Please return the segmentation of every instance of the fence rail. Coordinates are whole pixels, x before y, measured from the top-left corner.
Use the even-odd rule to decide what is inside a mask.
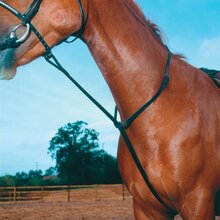
[[[104,200],[110,200],[119,199],[124,200],[130,197],[129,193],[124,185],[67,185],[62,186],[38,186],[16,187],[0,187],[0,204],[10,203],[31,202],[41,202],[68,201],[66,202],[74,201],[78,201],[93,200],[97,201]]]

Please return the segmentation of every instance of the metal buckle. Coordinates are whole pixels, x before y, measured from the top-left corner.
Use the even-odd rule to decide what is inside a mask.
[[[12,29],[10,34],[9,37],[11,39],[17,38],[16,39],[15,44],[19,45],[25,42],[28,38],[31,32],[30,24],[26,23],[27,24],[20,24],[16,26]],[[21,27],[26,27],[26,30],[24,34],[19,38],[17,36],[17,32],[16,34],[17,30]]]

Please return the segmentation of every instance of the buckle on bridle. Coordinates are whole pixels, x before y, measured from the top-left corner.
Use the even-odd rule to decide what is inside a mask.
[[[10,33],[3,42],[0,43],[0,49],[1,51],[7,49],[17,48],[18,47],[27,40],[31,32],[30,24],[26,23],[27,24],[20,24],[16,26],[12,29]],[[26,29],[26,30],[22,36],[18,37],[17,34],[18,31],[21,27],[25,27]]]
[[[10,34],[9,36],[10,38],[14,38],[15,37],[16,39],[15,44],[18,44],[19,45],[23,43],[27,40],[30,35],[31,31],[30,24],[28,23],[24,23],[26,24],[20,24],[16,26],[12,29]],[[23,35],[19,38],[17,36],[17,32],[16,34],[17,30],[21,27],[26,27],[26,30]]]

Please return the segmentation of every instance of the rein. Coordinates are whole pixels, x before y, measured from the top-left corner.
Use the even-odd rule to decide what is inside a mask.
[[[22,21],[22,23],[14,27],[4,41],[0,43],[0,51],[8,49],[17,48],[27,40],[33,30],[34,33],[45,48],[45,52],[43,56],[45,60],[64,74],[80,91],[102,111],[113,123],[115,127],[119,130],[123,139],[126,144],[133,159],[146,184],[151,191],[154,196],[169,212],[173,214],[177,214],[176,210],[167,205],[161,198],[156,191],[152,185],[144,169],[132,144],[130,139],[127,134],[126,130],[130,127],[134,120],[144,112],[161,94],[167,86],[169,81],[169,68],[172,54],[168,48],[164,45],[168,51],[164,75],[162,82],[159,88],[153,97],[140,108],[125,121],[118,121],[117,116],[117,108],[116,106],[114,116],[110,113],[93,97],[66,71],[63,67],[59,62],[56,57],[51,51],[52,48],[49,46],[41,35],[31,22],[37,13],[43,0],[33,0],[32,4],[29,7],[24,14],[22,14],[14,8],[0,0],[0,6],[1,6],[13,14]],[[81,0],[78,0],[82,21],[81,28],[76,32],[71,35],[75,37],[72,41],[68,41],[65,39],[59,43],[65,41],[69,44],[79,38],[82,39],[82,35],[86,27],[88,16],[85,20],[85,15],[83,7]],[[25,27],[26,31],[22,37],[18,38],[16,32],[20,27]]]

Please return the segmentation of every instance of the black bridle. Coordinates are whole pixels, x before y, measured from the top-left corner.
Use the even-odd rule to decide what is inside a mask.
[[[85,95],[112,121],[115,126],[120,132],[135,162],[135,163],[145,182],[155,197],[164,207],[168,209],[171,214],[177,214],[176,210],[167,205],[160,197],[152,185],[145,171],[129,138],[126,131],[137,117],[145,111],[161,94],[167,86],[169,81],[169,70],[170,62],[172,54],[168,48],[164,45],[167,49],[168,53],[167,58],[163,80],[160,87],[152,98],[147,102],[132,115],[126,120],[121,122],[117,120],[117,109],[116,107],[114,116],[110,113],[95,99],[65,70],[51,51],[51,47],[49,47],[45,40],[31,22],[37,13],[43,0],[33,0],[33,1],[24,14],[21,13],[14,8],[0,0],[0,5],[13,14],[21,20],[21,24],[15,26],[11,30],[8,36],[6,36],[4,41],[0,43],[0,51],[12,48],[17,48],[26,41],[29,37],[33,30],[34,33],[45,48],[44,58],[52,65],[65,74],[78,89]],[[83,39],[82,38],[86,25],[88,17],[85,20],[85,15],[83,7],[81,0],[78,0],[82,21],[81,28],[76,32],[71,35],[75,37],[72,41],[67,41],[67,39],[63,39],[60,43],[64,41],[68,42],[72,42],[79,38]],[[16,32],[20,27],[27,28],[22,37],[18,38]]]
[[[22,23],[17,25],[15,27],[14,26],[7,37],[6,35],[4,42],[1,42],[0,45],[0,50],[3,50],[11,48],[16,48],[18,47],[22,44],[28,39],[30,35],[32,30],[34,31],[31,26],[31,22],[37,13],[42,2],[42,0],[34,0],[25,12],[24,14],[21,13],[11,6],[7,4],[2,1],[0,1],[0,6],[4,7],[6,9],[16,16],[16,17],[20,19]],[[17,33],[18,29],[23,28],[21,27],[26,28],[26,30],[23,35],[19,38],[18,39]]]
[[[43,0],[33,0],[32,2],[24,14],[21,13],[17,10],[11,6],[7,4],[2,1],[0,1],[0,6],[4,8],[16,16],[22,22],[11,29],[9,34],[5,37],[4,38],[3,42],[0,42],[0,51],[1,51],[12,48],[17,48],[27,40],[32,32],[35,34],[44,47],[45,49],[45,55],[49,56],[51,53],[51,49],[46,42],[42,36],[34,26],[31,22],[32,20],[38,12],[40,7]],[[80,29],[76,32],[71,35],[75,37],[72,41],[67,41],[67,39],[63,39],[63,41],[71,42],[72,42],[81,37],[84,32],[86,26],[87,20],[86,18],[85,20],[85,14],[83,8],[83,6],[81,0],[78,0],[79,7],[81,16],[81,24],[82,22]],[[17,31],[21,28],[25,28],[26,30],[22,36],[20,37],[17,36]]]

